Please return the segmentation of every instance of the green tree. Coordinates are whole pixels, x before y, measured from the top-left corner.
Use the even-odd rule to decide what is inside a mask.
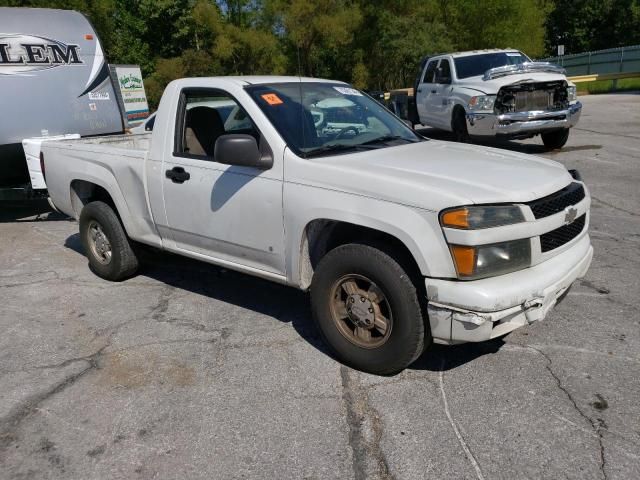
[[[328,59],[326,54],[337,48],[347,48],[353,40],[354,33],[360,24],[362,17],[358,3],[346,0],[267,0],[265,5],[266,13],[272,22],[273,30],[279,33],[289,53],[290,67],[299,65],[301,74],[312,76],[325,71],[331,71],[331,54]]]
[[[636,44],[640,43],[640,0],[555,0],[553,8],[550,13],[546,22],[546,45],[549,53],[555,53],[555,47],[559,44],[565,44],[565,54],[582,52]]]
[[[552,6],[548,0],[495,0],[479,2],[475,0],[456,0],[449,2],[442,2],[442,12],[445,22],[457,49],[462,50],[469,50],[489,48],[516,48],[535,58],[541,56],[545,53],[545,23],[548,12]]]

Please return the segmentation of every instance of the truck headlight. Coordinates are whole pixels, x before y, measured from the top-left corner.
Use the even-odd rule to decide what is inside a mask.
[[[574,84],[574,86],[568,86],[567,89],[567,97],[569,102],[573,102],[577,100],[577,88]]]
[[[526,238],[517,240],[478,246],[449,245],[459,279],[464,280],[472,280],[509,273],[528,267],[531,263],[531,255],[530,240]]]
[[[462,229],[477,229],[488,228],[524,222],[525,219],[521,209],[516,205],[504,205],[502,206],[473,206],[450,209],[443,211],[440,215],[440,222],[443,227],[457,228]]]
[[[479,96],[473,96],[469,101],[468,106],[470,110],[475,111],[493,111],[495,99],[496,99],[496,95],[483,95]]]

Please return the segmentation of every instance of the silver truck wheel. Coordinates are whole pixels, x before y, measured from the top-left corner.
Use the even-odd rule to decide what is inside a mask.
[[[90,220],[88,227],[88,242],[91,253],[100,263],[105,265],[109,264],[112,258],[112,247],[100,224],[94,220]]]
[[[80,235],[82,243],[89,261],[89,265],[92,271],[102,278],[113,281],[120,281],[134,274],[138,267],[138,260],[119,219],[112,208],[104,202],[96,201],[85,204],[80,216]]]

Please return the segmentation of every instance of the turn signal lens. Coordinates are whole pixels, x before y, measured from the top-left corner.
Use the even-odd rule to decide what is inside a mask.
[[[458,207],[448,210],[443,211],[440,215],[440,222],[443,227],[466,229],[476,229],[489,228],[507,225],[524,222],[525,218],[519,206],[515,205],[501,205],[493,206],[490,205],[486,206],[478,206]]]
[[[450,210],[442,214],[441,221],[442,225],[444,226],[460,228],[469,228],[469,224],[468,219],[469,212],[467,208],[460,208],[462,209]]]
[[[452,244],[451,249],[457,272],[459,276],[469,276],[473,275],[476,262],[476,247],[453,245]]]

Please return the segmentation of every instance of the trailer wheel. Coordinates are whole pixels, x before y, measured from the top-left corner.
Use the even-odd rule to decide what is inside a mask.
[[[120,221],[113,209],[105,203],[100,201],[95,201],[87,204],[83,207],[80,217],[80,237],[88,259],[91,270],[102,278],[113,281],[120,281],[134,274],[138,268],[138,259],[132,248],[128,238]]]
[[[454,110],[453,114],[452,123],[452,129],[455,136],[456,141],[462,143],[472,143],[468,132],[466,121],[465,111],[460,107],[459,107]]]
[[[312,312],[319,330],[326,343],[340,361],[361,371],[382,375],[395,374],[407,367],[422,353],[425,344],[425,324],[416,289],[409,276],[398,262],[380,249],[365,244],[346,244],[333,249],[322,259],[316,268],[311,289]],[[426,341],[431,342],[428,332]]]
[[[541,134],[542,139],[543,143],[547,150],[553,150],[562,148],[568,140],[570,130],[568,128],[566,129],[558,130],[551,132]]]

